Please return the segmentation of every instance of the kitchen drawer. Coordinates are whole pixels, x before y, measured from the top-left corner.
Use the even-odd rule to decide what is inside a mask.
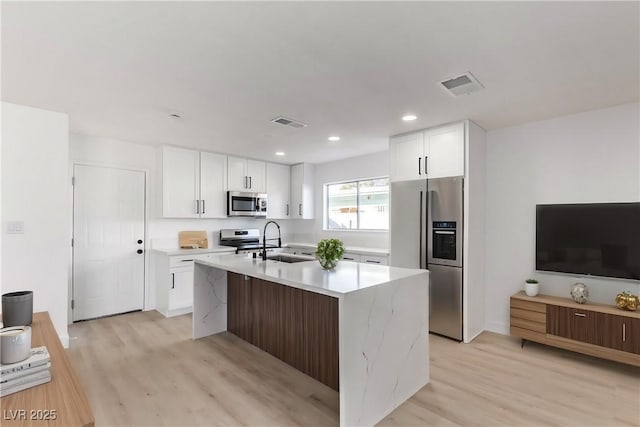
[[[293,253],[294,254],[299,255],[314,256],[315,258],[315,249],[304,249],[296,248]]]
[[[193,262],[195,258],[196,260],[197,255],[182,255],[178,256],[169,256],[169,268],[180,267],[184,267],[188,266],[193,267]]]
[[[366,263],[384,265],[388,265],[388,257],[379,256],[363,255],[361,257],[361,262]]]
[[[342,258],[342,259],[346,261],[361,262],[361,255],[354,253],[345,252]]]

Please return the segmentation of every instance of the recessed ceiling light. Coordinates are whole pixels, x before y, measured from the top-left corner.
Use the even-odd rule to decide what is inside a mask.
[[[412,121],[417,119],[417,116],[413,115],[406,115],[402,117],[403,122],[404,121]]]
[[[339,141],[340,139],[340,137],[338,136],[331,136],[327,139],[330,141]]]
[[[276,154],[274,155],[280,156],[284,156],[285,154],[285,152],[279,151],[274,153]]]

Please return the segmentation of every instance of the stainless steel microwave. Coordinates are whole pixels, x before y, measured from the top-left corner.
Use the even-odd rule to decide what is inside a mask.
[[[236,216],[266,217],[267,211],[267,194],[259,193],[240,192],[228,191],[227,210],[227,216],[231,217]]]

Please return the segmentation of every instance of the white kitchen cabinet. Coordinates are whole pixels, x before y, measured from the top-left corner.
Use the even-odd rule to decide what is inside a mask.
[[[290,212],[291,202],[290,198],[291,190],[290,186],[291,178],[291,167],[287,165],[283,165],[272,163],[266,163],[266,191],[268,199],[267,206],[267,219],[285,219],[290,218]]]
[[[464,175],[464,159],[465,127],[464,123],[449,125],[390,138],[390,178],[392,182],[411,180],[425,178],[437,178]]]
[[[464,175],[464,150],[465,138],[464,123],[456,123],[458,124],[431,129],[425,131],[425,151],[428,147],[428,154],[425,154],[426,158],[427,178],[437,178]]]
[[[189,313],[192,309],[193,303],[193,292],[194,268],[193,265],[189,267],[172,268],[170,271],[171,281],[171,286],[168,292],[168,313],[176,313],[176,311],[188,310]]]
[[[192,312],[193,304],[194,260],[198,259],[205,260],[224,253],[235,253],[235,248],[222,251],[218,250],[210,253],[186,255],[169,255],[161,250],[152,250],[150,261],[150,284],[155,290],[155,309],[166,317],[170,317]]]
[[[151,271],[151,285],[155,288],[156,304],[156,310],[165,316],[170,317],[191,312],[193,304],[193,288],[194,268],[193,261],[198,256],[171,256],[159,251],[152,251],[150,263]]]
[[[165,146],[161,148],[162,186],[162,216],[177,218],[199,218],[199,213],[197,208],[200,198],[200,153],[197,151]]]
[[[314,219],[314,170],[313,165],[306,163],[302,163],[291,166],[291,218],[298,219]]]
[[[200,152],[200,197],[201,201],[200,212],[200,218],[226,218],[227,188],[227,156],[219,154],[204,152]]]
[[[391,181],[395,182],[425,178],[423,161],[424,157],[424,132],[420,131],[415,133],[390,138]]]
[[[225,155],[197,151],[167,146],[162,146],[161,151],[161,185],[162,217],[175,218],[226,218],[227,159]]]
[[[361,261],[359,262],[366,263],[384,265],[388,265],[388,258],[389,257],[385,256],[361,255]]]
[[[356,253],[350,252],[345,252],[343,255],[342,260],[356,262],[361,262],[361,255]]]
[[[261,193],[265,193],[266,189],[266,162],[232,156],[228,156],[227,164],[228,188],[229,191],[235,191]]]

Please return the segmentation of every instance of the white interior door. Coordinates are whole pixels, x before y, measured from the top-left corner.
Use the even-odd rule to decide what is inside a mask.
[[[144,172],[102,167],[74,165],[74,231],[73,262],[73,320],[75,321],[142,309],[144,296],[144,260],[145,176]]]

